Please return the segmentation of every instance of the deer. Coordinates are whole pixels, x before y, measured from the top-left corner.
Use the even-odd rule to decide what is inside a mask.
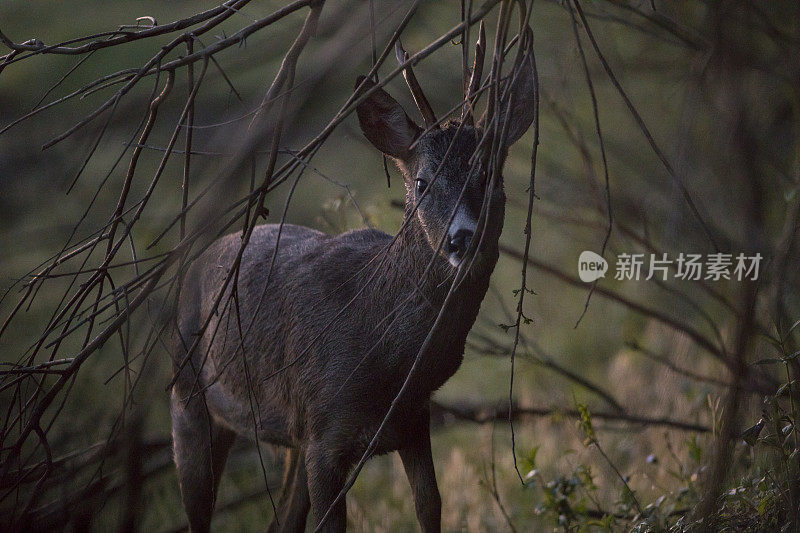
[[[183,505],[193,532],[209,531],[219,482],[232,442],[239,435],[287,450],[282,490],[268,531],[304,531],[310,509],[321,531],[346,531],[346,499],[337,498],[355,464],[377,437],[372,456],[398,451],[410,484],[418,521],[423,532],[441,531],[441,500],[436,479],[430,439],[430,398],[460,368],[467,337],[476,319],[499,255],[499,240],[505,216],[505,197],[501,169],[509,147],[524,135],[534,119],[535,68],[531,53],[518,54],[512,73],[484,85],[495,102],[494,124],[487,124],[488,111],[476,122],[472,113],[480,90],[486,33],[481,29],[460,118],[438,122],[398,40],[397,53],[406,81],[426,126],[420,127],[387,92],[370,78],[359,77],[356,84],[358,122],[366,140],[397,165],[405,187],[404,223],[395,236],[370,228],[333,235],[289,223],[256,225],[241,257],[236,284],[236,308],[216,309],[214,302],[241,244],[241,231],[215,240],[188,268],[178,299],[174,350],[187,364],[176,365],[170,403],[174,455]],[[505,135],[504,143],[492,143],[493,133]],[[419,363],[411,381],[409,375],[417,358]],[[208,326],[199,332],[205,317],[211,316]],[[383,425],[384,419],[397,398],[396,407]],[[409,386],[398,396],[406,379]]]

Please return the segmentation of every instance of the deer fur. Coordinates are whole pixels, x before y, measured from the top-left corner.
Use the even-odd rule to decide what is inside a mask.
[[[481,125],[450,123],[424,133],[386,92],[378,88],[356,109],[363,132],[376,147],[397,162],[406,186],[405,226],[396,237],[369,228],[332,236],[303,226],[266,224],[255,228],[243,256],[238,281],[238,311],[225,297],[188,361],[178,372],[171,399],[175,459],[183,500],[192,532],[209,530],[216,491],[229,448],[236,434],[289,448],[282,495],[270,531],[304,531],[309,508],[318,522],[324,516],[379,427],[441,309],[456,273],[462,274],[444,312],[445,316],[423,354],[418,373],[380,437],[376,453],[399,452],[412,488],[418,518],[423,531],[440,531],[441,507],[429,437],[429,398],[456,372],[462,360],[466,338],[475,320],[498,257],[498,241],[503,225],[505,198],[500,175],[487,185],[480,163],[472,174],[470,161],[483,134]],[[216,240],[188,271],[179,299],[175,345],[176,360],[181,361],[208,315],[241,243],[240,232]],[[514,90],[508,145],[519,139],[533,119],[531,69],[522,65]],[[332,511],[323,528],[327,531],[345,531],[346,507],[343,499]],[[419,202],[418,179],[428,181],[426,196]],[[374,88],[372,81],[359,79],[362,92]]]

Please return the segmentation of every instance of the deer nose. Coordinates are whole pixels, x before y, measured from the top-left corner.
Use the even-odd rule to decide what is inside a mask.
[[[474,234],[471,230],[461,228],[449,237],[448,244],[448,253],[454,254],[460,258],[464,256]]]

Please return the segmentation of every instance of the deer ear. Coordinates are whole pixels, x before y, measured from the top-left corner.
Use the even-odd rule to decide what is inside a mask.
[[[388,93],[379,88],[357,107],[357,114],[362,131],[369,141],[379,150],[385,154],[401,160],[407,160],[411,154],[409,147],[422,131],[408,116],[398,102],[393,99]],[[375,87],[375,83],[361,75],[356,82],[356,89],[360,88],[359,95]]]
[[[519,66],[500,87],[501,95],[508,93],[508,97],[513,96],[510,109],[507,100],[501,101],[500,108],[500,126],[508,119],[508,129],[506,145],[510,146],[522,137],[528,129],[535,118],[536,94],[536,69],[533,54],[530,50],[524,55]],[[486,114],[479,121],[478,127],[485,130]],[[512,84],[508,92],[508,84]]]

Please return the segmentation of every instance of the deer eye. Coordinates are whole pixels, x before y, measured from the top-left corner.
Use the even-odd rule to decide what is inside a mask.
[[[428,184],[425,180],[419,179],[418,178],[415,182],[415,188],[416,194],[417,196],[421,196],[427,188]]]

